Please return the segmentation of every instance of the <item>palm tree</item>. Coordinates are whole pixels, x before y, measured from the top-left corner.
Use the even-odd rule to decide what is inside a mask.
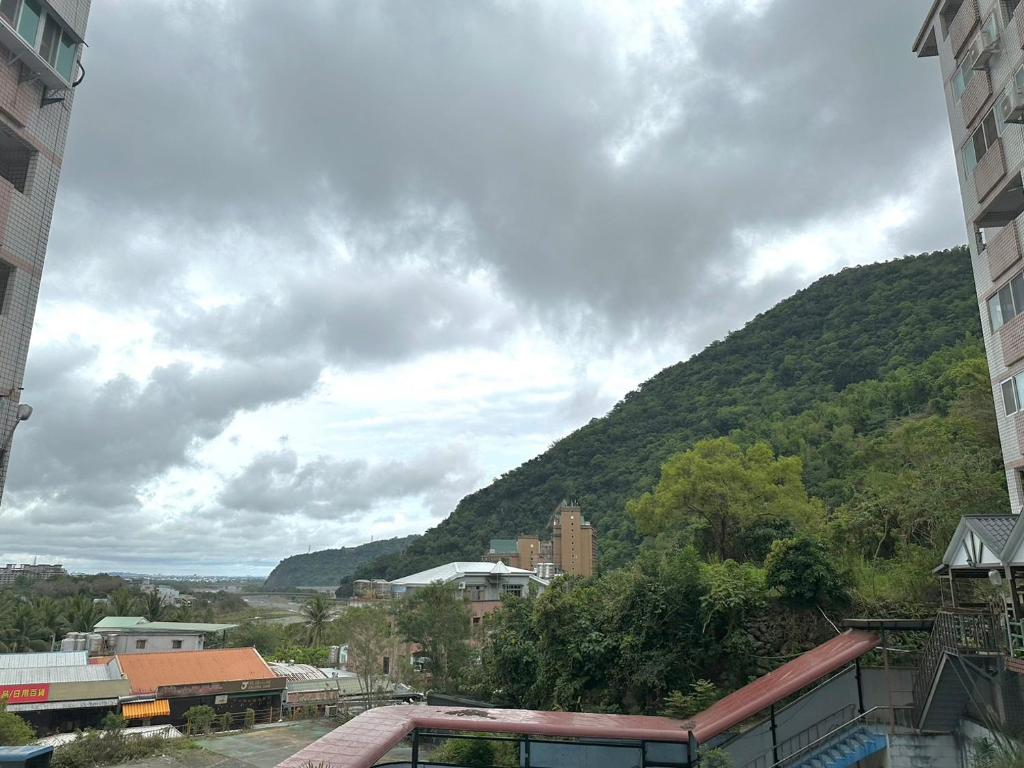
[[[40,597],[35,600],[33,605],[40,623],[45,630],[50,640],[51,651],[57,638],[62,636],[66,625],[66,621],[61,604],[49,597]]]
[[[66,605],[66,614],[68,626],[71,631],[90,632],[105,614],[102,606],[96,603],[87,594],[80,594],[69,599]]]
[[[163,598],[158,591],[154,590],[143,595],[143,603],[142,601],[143,615],[150,621],[160,621],[167,607]]]
[[[8,625],[4,630],[4,644],[9,652],[21,652],[46,650],[49,639],[48,632],[42,624],[36,611],[29,604],[21,604],[15,610]]]
[[[303,605],[302,613],[306,620],[305,625],[309,644],[313,648],[324,644],[325,636],[331,617],[331,610],[330,601],[323,595],[317,595]]]
[[[111,615],[120,616],[129,616],[134,614],[138,607],[138,596],[130,590],[122,588],[114,591],[110,596],[109,603],[111,611]]]

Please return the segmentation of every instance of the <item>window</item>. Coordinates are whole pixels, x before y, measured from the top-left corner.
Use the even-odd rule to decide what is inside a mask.
[[[472,624],[475,625],[479,625],[481,620],[481,617],[477,616],[473,616],[475,617],[472,617]]]
[[[957,68],[954,73],[952,81],[953,94],[955,99],[959,100],[976,73],[973,66],[977,58],[977,49],[973,46],[968,48]]]
[[[1005,414],[1010,415],[1022,410],[1022,393],[1024,393],[1024,370],[1013,377],[1002,382],[1001,387]]]
[[[172,649],[181,649],[182,647],[182,640],[172,640]]]
[[[138,650],[145,649],[147,641],[144,639],[137,639],[135,643],[135,648]]]
[[[962,149],[965,170],[969,173],[976,167],[989,148],[993,145],[1001,133],[1004,126],[1001,118],[1002,98],[985,117],[970,139]]]
[[[502,593],[516,597],[522,597],[522,585],[518,584],[502,584]]]
[[[0,16],[16,30],[19,35],[38,52],[40,56],[68,82],[71,82],[77,49],[77,43],[58,17],[49,13],[44,13],[43,8],[38,0],[0,0]]]
[[[988,299],[988,309],[992,329],[997,330],[1016,316],[1024,311],[1024,273],[1018,273],[994,295]]]
[[[9,305],[9,298],[14,279],[14,267],[6,262],[0,260],[0,315],[6,315]]]
[[[42,8],[36,0],[24,0],[22,7],[17,31],[22,38],[31,45],[35,47],[42,15]]]

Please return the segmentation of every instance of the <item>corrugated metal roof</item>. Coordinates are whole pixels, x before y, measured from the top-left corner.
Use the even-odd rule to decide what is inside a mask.
[[[88,664],[83,661],[82,666],[69,666],[35,667],[15,669],[0,669],[0,685],[14,685],[38,683],[58,683],[91,682],[122,679],[116,663],[112,663],[105,665],[94,665]]]
[[[394,580],[389,583],[401,586],[424,586],[437,582],[448,582],[468,576],[485,576],[495,574],[528,576],[547,584],[547,582],[539,579],[532,571],[509,567],[502,563],[478,562],[459,562],[449,563],[424,571]]]
[[[87,651],[71,651],[61,652],[20,653],[0,654],[0,670],[33,668],[38,667],[84,666],[87,662],[88,656]]]
[[[236,627],[236,624],[219,624],[215,623],[147,621],[144,617],[111,617],[107,616],[95,625],[95,631],[107,632],[114,631],[129,634],[135,633],[156,632],[209,633],[223,631]]]
[[[204,683],[278,678],[254,648],[231,648],[195,651],[120,655],[116,658],[130,682],[133,693],[152,693],[162,686],[193,685]]]
[[[306,664],[287,663],[279,662],[271,662],[267,665],[278,675],[284,677],[290,681],[319,681],[328,679],[328,676],[318,668],[314,666]]]

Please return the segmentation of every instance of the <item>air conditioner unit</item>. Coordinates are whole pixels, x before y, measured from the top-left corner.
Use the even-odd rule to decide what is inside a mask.
[[[971,67],[975,70],[988,70],[990,62],[992,58],[999,49],[1000,39],[998,26],[994,24],[982,27],[980,38],[976,44],[977,48],[977,53],[975,61]]]
[[[467,586],[465,582],[458,582],[458,589],[460,590],[464,590],[468,587]]]
[[[1024,92],[1012,86],[1007,91],[1004,99],[1000,102],[1002,119],[1006,123],[1024,123]]]

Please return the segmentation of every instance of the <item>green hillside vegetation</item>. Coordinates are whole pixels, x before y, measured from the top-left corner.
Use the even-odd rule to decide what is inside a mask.
[[[342,581],[350,580],[354,571],[379,557],[403,553],[418,536],[413,535],[405,537],[371,542],[358,546],[324,550],[306,554],[295,555],[282,560],[268,576],[262,587],[267,590],[288,589],[303,586],[338,586]]]
[[[578,498],[598,532],[602,568],[611,569],[633,562],[643,538],[626,510],[627,502],[656,487],[665,460],[704,439],[732,435],[745,445],[762,438],[780,455],[800,457],[807,491],[861,534],[856,516],[880,504],[897,508],[900,494],[913,491],[890,461],[904,453],[946,483],[941,463],[953,458],[927,456],[928,430],[955,429],[949,422],[939,426],[928,418],[945,418],[938,408],[951,408],[962,379],[986,375],[976,340],[981,337],[969,252],[962,247],[843,271],[814,283],[688,360],[669,367],[627,395],[610,412],[553,444],[550,449],[462,500],[450,516],[400,553],[381,558],[358,569],[354,576],[393,578],[453,560],[478,558],[491,538],[543,531],[556,504],[564,498]],[[891,553],[902,535],[917,543],[939,534],[926,523],[915,528],[907,518],[886,533],[894,518],[857,545],[866,557]],[[924,423],[906,424],[894,444],[876,445],[853,439],[885,432],[893,419],[917,414]],[[948,371],[943,358],[921,367],[936,351],[955,348],[963,367]],[[987,411],[988,433],[978,422],[978,440],[991,438],[991,410]],[[975,403],[957,406],[985,413],[984,392]],[[931,484],[933,506],[944,484]],[[955,515],[955,505],[944,504],[944,515]]]
[[[656,486],[627,504],[628,515],[645,538],[635,562],[586,580],[561,577],[537,599],[506,598],[503,609],[488,619],[479,671],[465,683],[474,694],[503,705],[546,709],[691,714],[716,697],[835,634],[823,615],[928,616],[938,604],[938,583],[931,573],[961,515],[1005,510],[1007,497],[984,354],[980,343],[968,340],[875,380],[851,385],[839,396],[793,417],[765,421],[727,437],[706,439],[666,460]]]

